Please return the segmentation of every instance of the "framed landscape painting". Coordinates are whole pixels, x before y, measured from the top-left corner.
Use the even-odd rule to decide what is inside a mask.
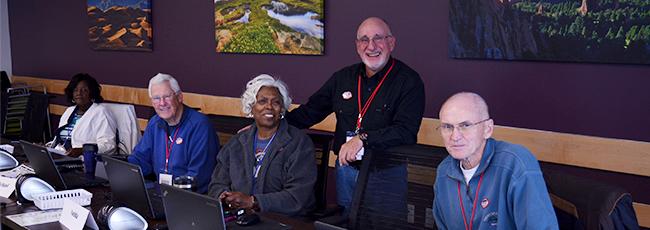
[[[324,0],[215,0],[215,36],[217,43],[216,51],[222,53],[284,54],[305,55],[322,55],[324,51]]]
[[[87,0],[87,12],[89,24],[88,33],[91,48],[97,50],[118,50],[141,51],[152,51],[152,45],[151,5],[150,0],[114,0],[110,1],[100,0]]]
[[[449,23],[449,56],[455,58],[498,59],[502,60],[530,60],[584,62],[650,64],[650,4],[648,0],[450,0]]]

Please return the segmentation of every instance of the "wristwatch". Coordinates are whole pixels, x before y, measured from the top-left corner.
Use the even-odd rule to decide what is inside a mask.
[[[358,134],[360,140],[362,141],[364,146],[367,146],[367,140],[368,134],[364,132]]]

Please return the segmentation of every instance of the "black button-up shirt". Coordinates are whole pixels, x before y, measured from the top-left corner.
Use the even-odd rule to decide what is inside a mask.
[[[355,131],[357,119],[359,112],[357,94],[358,96],[358,75],[362,76],[361,86],[362,108],[365,103],[390,67],[394,60],[395,64],[377,93],[363,119],[361,124],[363,131],[368,134],[366,148],[385,149],[394,146],[416,143],[419,130],[424,110],[425,100],[424,85],[418,73],[397,59],[391,58],[382,70],[369,78],[366,76],[364,63],[360,63],[346,67],[338,71],[315,93],[309,98],[308,102],[289,112],[285,117],[290,124],[302,129],[311,127],[324,119],[332,112],[336,113],[337,120],[335,133],[334,151],[337,155],[341,146],[346,140],[346,131]],[[345,98],[343,94],[352,94],[351,98]]]

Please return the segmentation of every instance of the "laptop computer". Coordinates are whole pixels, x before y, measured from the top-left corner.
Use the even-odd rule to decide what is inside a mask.
[[[209,229],[222,230],[226,229],[223,215],[221,202],[217,199],[189,191],[162,184],[160,185],[163,196],[163,201],[165,209],[167,225],[169,229]]]
[[[323,222],[319,220],[314,222],[314,226],[316,230],[345,230],[348,228],[344,228],[324,221]],[[343,224],[348,224],[346,223],[340,223]],[[347,218],[346,221],[347,223]]]
[[[255,225],[249,226],[238,226],[234,221],[226,224],[224,220],[222,205],[218,199],[167,185],[160,185],[163,196],[163,200],[166,214],[166,221],[169,229],[216,229],[220,230],[227,229],[264,229],[268,230],[279,229],[291,229],[291,227],[271,219],[261,216],[261,221]]]
[[[154,182],[145,182],[141,168],[137,165],[110,157],[103,156],[103,160],[106,172],[110,185],[114,201],[122,203],[144,216],[153,219],[163,219],[165,215],[163,203],[159,185]]]
[[[68,170],[62,174],[53,159],[52,153],[49,152],[46,147],[30,143],[26,141],[21,141],[21,145],[30,165],[34,170],[37,176],[43,179],[58,190],[65,190],[77,188],[85,188],[98,186],[106,182],[106,180],[99,178],[88,178],[82,170]],[[79,169],[83,169],[83,165],[81,165]]]
[[[83,163],[81,159],[79,158],[71,157],[64,154],[66,153],[60,150],[48,147],[44,147],[47,149],[56,165],[78,165],[82,167],[83,167]],[[29,151],[23,148],[23,143],[38,146],[40,146],[24,140],[17,141],[18,145],[20,149],[16,150],[16,148],[13,153],[14,156],[19,158],[22,157],[26,157],[25,151]]]

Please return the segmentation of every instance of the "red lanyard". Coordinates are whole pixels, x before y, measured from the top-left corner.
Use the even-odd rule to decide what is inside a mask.
[[[358,75],[358,105],[359,113],[356,125],[356,130],[354,131],[358,132],[361,127],[361,123],[363,118],[375,96],[390,72],[391,72],[392,68],[394,67],[395,61],[393,60],[391,65],[387,72],[384,75],[377,86],[368,99],[364,105],[362,109],[361,104],[361,93],[362,95],[361,86],[361,75]]]
[[[470,218],[469,229],[467,222],[464,208],[463,201],[461,194],[460,186],[461,186],[459,181],[458,184],[458,195],[460,203],[461,211],[461,213],[463,217],[464,225],[466,230],[471,230],[472,228],[475,211],[477,203],[477,200],[479,200],[478,194],[479,194],[480,187],[483,179],[483,173],[481,173],[481,174],[478,185],[476,190],[476,194],[474,198],[473,206],[471,214],[471,220]]]
[[[177,136],[178,133],[180,129],[180,124],[176,129],[173,139],[172,138],[171,136],[168,136],[170,142],[169,146],[167,143],[167,139],[165,140],[166,146],[165,144],[166,149],[166,153],[165,168],[165,172],[169,172],[168,167],[169,160],[172,148],[175,140],[176,140]]]

